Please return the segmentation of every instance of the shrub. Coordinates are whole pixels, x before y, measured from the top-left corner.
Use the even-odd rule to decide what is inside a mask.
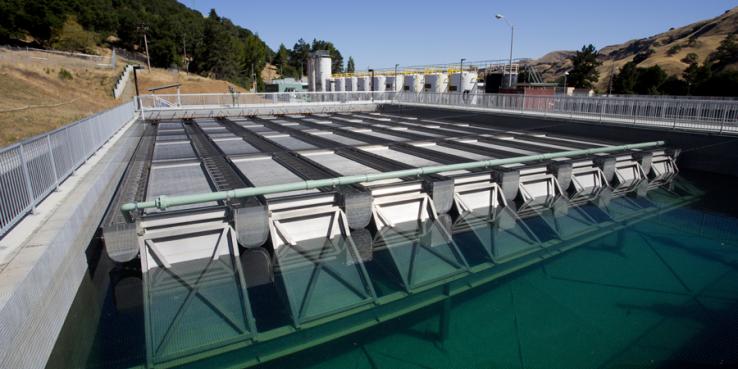
[[[82,26],[78,23],[74,17],[69,17],[64,23],[61,28],[56,30],[52,42],[52,46],[57,49],[68,51],[75,51],[87,53],[94,53],[96,43],[94,33],[89,32],[84,30]]]
[[[63,68],[61,68],[58,74],[59,79],[64,80],[72,80],[73,78],[73,77],[72,73],[67,70]]]
[[[673,46],[667,50],[667,54],[668,56],[672,56],[678,53],[682,48],[680,45],[675,45]]]

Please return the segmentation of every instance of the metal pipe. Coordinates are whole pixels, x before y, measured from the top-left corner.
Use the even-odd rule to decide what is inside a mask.
[[[411,177],[427,175],[450,171],[482,168],[517,163],[546,160],[558,158],[645,148],[664,145],[665,141],[654,141],[641,143],[567,151],[502,159],[496,159],[447,165],[433,166],[371,174],[348,176],[317,180],[310,180],[269,186],[242,188],[226,191],[168,197],[164,194],[151,201],[127,203],[121,206],[121,211],[125,214],[130,211],[139,209],[156,208],[164,210],[169,207],[235,199],[261,195],[293,191],[314,189],[322,187],[331,187],[406,177]]]

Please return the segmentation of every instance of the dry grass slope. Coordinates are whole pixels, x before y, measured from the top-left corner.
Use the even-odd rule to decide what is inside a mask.
[[[122,62],[116,70],[100,68],[93,63],[81,61],[75,58],[64,60],[57,58],[45,60],[45,53],[29,53],[0,49],[0,147],[46,132],[128,101],[136,93],[131,82],[120,100],[112,98],[112,89],[116,79],[122,69]],[[181,93],[228,93],[229,82],[210,79],[194,75],[154,68],[150,71],[139,71],[140,93],[147,93],[146,89],[177,82],[182,83]],[[62,78],[60,74],[63,68],[72,78]],[[177,92],[172,89],[160,93],[172,93]]]
[[[713,52],[727,35],[738,33],[738,6],[715,18],[697,22],[646,38],[628,41],[618,45],[607,46],[600,49],[601,59],[603,63],[599,68],[600,78],[597,88],[603,92],[606,88],[611,72],[621,67],[639,54],[651,50],[652,54],[638,65],[641,67],[648,67],[659,64],[667,73],[679,76],[687,66],[682,60],[688,54],[695,53],[701,63]],[[571,67],[571,62],[567,59],[573,55],[575,51],[554,51],[536,60],[534,64],[543,75],[546,80],[553,81]],[[672,48],[675,52],[669,52]]]

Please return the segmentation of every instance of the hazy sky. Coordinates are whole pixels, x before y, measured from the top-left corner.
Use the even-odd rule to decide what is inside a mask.
[[[516,1],[512,0],[421,1],[383,0],[359,1],[283,0],[279,1],[219,0],[181,0],[179,1],[206,14],[212,8],[235,23],[258,33],[273,50],[282,43],[291,48],[300,37],[309,42],[314,38],[332,41],[346,59],[353,55],[358,69],[391,67],[395,64],[412,65],[454,62],[463,57],[470,61],[507,58],[509,51],[510,31],[508,25],[494,19],[496,13],[504,14],[515,27],[514,57],[539,57],[550,51],[579,48],[586,43],[592,43],[599,48],[637,38],[645,37],[696,21],[720,15],[726,10],[738,5],[738,1],[714,0],[623,0],[616,1],[586,0],[555,1],[545,0]]]

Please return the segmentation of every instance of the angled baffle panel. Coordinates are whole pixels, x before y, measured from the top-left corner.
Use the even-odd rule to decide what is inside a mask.
[[[144,317],[145,321],[147,364],[151,367],[187,356],[192,356],[210,349],[251,338],[256,332],[241,268],[235,232],[226,222],[212,222],[148,230],[140,240],[144,285]]]
[[[540,250],[542,246],[540,240],[523,219],[518,216],[516,212],[506,207],[499,208],[478,208],[460,215],[455,221],[452,228],[456,242],[464,245],[462,251],[473,255],[480,254],[485,261],[491,261],[498,264],[504,263],[527,254]]]
[[[396,224],[392,227],[385,227],[376,233],[373,244],[373,257],[382,265],[391,267],[398,278],[397,282],[406,292],[414,292],[425,287],[439,283],[444,283],[460,275],[468,272],[468,264],[454,241],[442,223],[434,217],[421,222],[411,221]]]
[[[288,304],[294,324],[299,326],[309,322],[374,302],[375,295],[365,269],[350,237],[350,232],[345,214],[331,199],[324,197],[323,206],[316,202],[320,198],[313,197],[301,202],[292,200],[288,201],[270,203],[270,230],[277,264],[276,277],[282,293]]]

